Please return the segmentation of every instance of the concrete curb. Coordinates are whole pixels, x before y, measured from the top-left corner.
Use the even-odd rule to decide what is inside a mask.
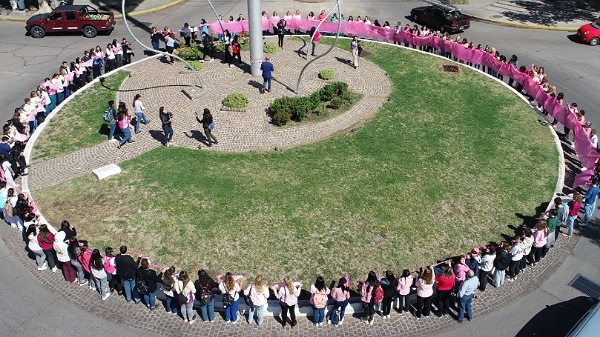
[[[546,30],[555,31],[576,32],[579,27],[559,26],[552,26],[533,24],[529,24],[499,20],[484,18],[474,15],[468,14],[472,20],[487,23],[515,28],[532,29]]]
[[[138,11],[133,11],[135,12],[128,13],[128,16],[136,16],[151,13],[165,9],[182,3],[187,0],[175,0],[175,1],[155,7]],[[22,18],[4,17],[0,17],[0,21],[26,22],[30,17]],[[119,19],[123,18],[123,14],[115,14],[115,19]]]

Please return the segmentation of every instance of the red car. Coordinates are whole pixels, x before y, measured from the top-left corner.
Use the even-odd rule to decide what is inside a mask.
[[[595,46],[600,43],[600,20],[584,25],[579,28],[577,32],[578,35],[583,42]]]
[[[105,32],[109,33],[114,29],[115,25],[114,15],[109,12],[100,12],[96,9],[90,6],[84,5],[65,5],[55,8],[51,13],[34,15],[26,22],[26,30],[33,38],[42,38],[48,33],[75,32],[82,32],[85,37],[92,38],[96,36],[99,32]]]

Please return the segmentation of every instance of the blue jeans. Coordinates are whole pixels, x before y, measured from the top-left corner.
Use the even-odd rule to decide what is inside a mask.
[[[161,43],[152,41],[151,43],[154,50],[158,51],[160,50],[159,46],[161,45],[159,44]]]
[[[210,303],[206,304],[200,301],[200,311],[201,317],[203,321],[213,321],[215,318],[214,304],[214,300],[213,299]]]
[[[144,303],[151,309],[154,309],[156,306],[156,293],[154,292],[149,292],[145,294],[143,294]]]
[[[164,135],[165,137],[164,144],[166,145],[172,139],[173,135],[173,129],[171,125],[164,125],[163,128]]]
[[[125,279],[121,281],[124,289],[126,300],[129,301],[133,298],[133,299],[136,304],[140,302],[140,297],[138,292],[136,286],[137,283],[135,279]]]
[[[577,215],[573,216],[569,216],[567,220],[567,228],[568,234],[570,237],[573,233],[574,222],[577,217]]]
[[[130,142],[132,141],[132,137],[131,132],[129,127],[125,127],[127,128],[121,129],[124,135],[120,142],[120,145],[122,145],[126,142]]]
[[[325,308],[317,308],[313,306],[313,313],[314,319],[313,317],[314,323],[322,323],[324,319],[325,315]]]
[[[263,76],[263,89],[270,91],[271,89],[272,78],[264,78]]]
[[[140,125],[141,123],[146,124],[149,122],[143,112],[137,112],[135,113],[136,117],[135,133],[139,133],[140,131]]]
[[[117,125],[116,123],[112,124],[109,124],[110,128],[108,139],[111,140],[114,138],[114,133],[116,129]]]
[[[57,92],[56,97],[56,103],[57,105],[61,104],[64,100],[65,99],[65,95],[64,91],[62,92]]]
[[[473,294],[470,295],[464,295],[464,296],[460,298],[459,307],[458,317],[458,321],[461,322],[464,320],[465,314],[465,310],[467,319],[471,320],[473,316],[472,313],[472,304]]]
[[[165,295],[166,301],[165,299],[165,304],[166,310],[168,313],[172,312],[176,314],[179,310],[178,309],[179,305],[178,300],[174,297],[170,297],[172,296]]]
[[[336,301],[334,304],[330,317],[335,316],[337,312],[337,310],[340,310],[340,321],[343,320],[345,314],[345,310],[348,304],[348,300],[343,300],[345,301]]]
[[[30,135],[33,134],[35,130],[38,126],[37,118],[36,120],[35,117],[33,121],[29,121]]]
[[[256,312],[257,318],[257,324],[260,326],[263,322],[264,312],[266,305],[265,303],[265,305],[257,306],[253,306],[249,307],[248,324],[252,324],[254,319],[254,315]]]
[[[47,112],[48,114],[54,110],[56,108],[57,104],[57,95],[55,94],[51,94],[53,95],[49,95],[50,99],[50,103],[48,106]]]
[[[496,269],[494,272],[493,277],[493,286],[496,287],[496,288],[505,283],[505,270],[499,271],[501,270]]]
[[[586,203],[584,206],[584,214],[583,225],[587,225],[589,220],[593,214],[593,213],[596,208],[596,203],[595,201],[592,203]]]
[[[238,304],[238,300],[236,300],[233,304],[232,306],[228,307],[225,308],[225,320],[234,322],[238,320],[237,314]]]

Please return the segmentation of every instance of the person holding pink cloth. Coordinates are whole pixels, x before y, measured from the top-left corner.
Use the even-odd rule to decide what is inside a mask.
[[[255,313],[257,317],[256,321],[259,326],[261,326],[263,322],[264,313],[267,302],[269,295],[269,289],[266,285],[262,275],[257,275],[253,284],[250,284],[244,291],[244,295],[246,296],[249,309],[248,318],[248,323],[252,324],[254,320]]]

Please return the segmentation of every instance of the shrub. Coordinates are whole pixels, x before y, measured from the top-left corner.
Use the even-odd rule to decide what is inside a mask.
[[[336,110],[346,105],[347,103],[346,99],[344,97],[340,96],[336,96],[329,102],[328,107],[329,107]]]
[[[176,54],[183,59],[187,61],[196,61],[200,59],[201,55],[201,53],[196,43],[193,43],[190,47],[184,46],[186,45],[182,45],[176,50]]]
[[[272,123],[277,126],[282,126],[287,124],[290,120],[290,115],[288,112],[279,110],[281,111],[278,111],[272,115]]]
[[[280,48],[279,49],[278,45],[272,43],[266,42],[263,46],[263,52],[267,54],[273,54],[279,52]]]
[[[224,106],[232,108],[245,108],[248,106],[249,102],[248,96],[244,94],[240,93],[231,93],[226,96],[222,103]]]
[[[331,69],[323,69],[325,70],[321,70],[318,75],[319,78],[325,80],[333,80],[335,77],[335,70]]]
[[[343,82],[336,82],[325,85],[320,91],[321,91],[321,100],[324,101],[331,101],[334,97],[338,96],[342,96],[346,94],[348,91],[348,87],[347,83]]]
[[[316,109],[321,104],[322,100],[321,94],[321,90],[318,90],[309,96],[309,100],[310,100],[312,105],[312,109]]]
[[[202,63],[198,60],[191,60],[187,62],[191,65],[191,69],[198,71],[202,69]],[[190,68],[189,66],[188,68]]]

